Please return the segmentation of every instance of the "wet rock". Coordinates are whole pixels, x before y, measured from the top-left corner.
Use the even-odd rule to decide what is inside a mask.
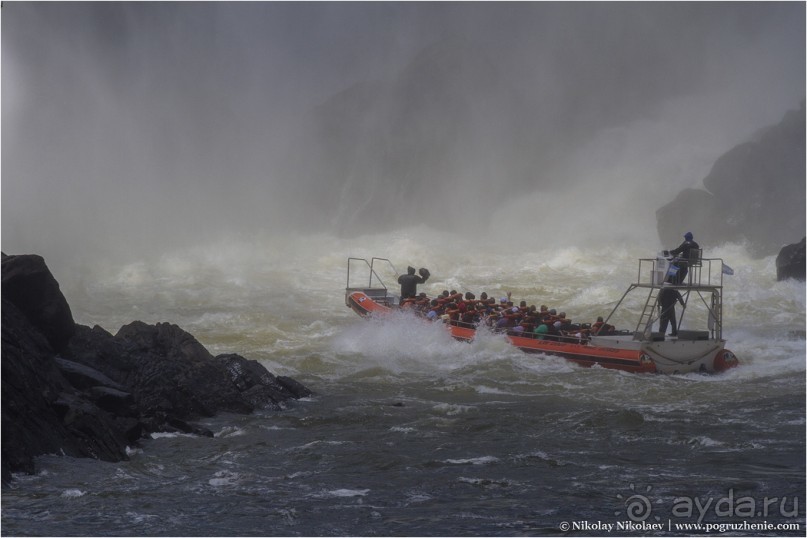
[[[23,255],[9,256],[2,254],[2,296],[12,302],[44,336],[55,351],[61,351],[69,341],[73,333],[74,323],[69,305],[60,290],[58,283],[51,273],[40,255]]]
[[[663,245],[669,248],[678,245],[686,231],[692,231],[703,248],[727,242],[742,242],[747,244],[752,255],[760,257],[775,254],[784,241],[804,233],[805,225],[805,112],[803,100],[800,109],[787,112],[779,124],[760,130],[753,139],[733,148],[718,158],[703,181],[705,189],[685,189],[674,200],[657,210],[658,233]]]
[[[253,406],[258,407],[282,408],[282,403],[290,399],[297,399],[312,395],[311,391],[294,380],[283,376],[276,377],[265,369],[261,364],[256,361],[246,359],[238,354],[225,354],[217,356],[216,360],[226,367],[232,383],[237,387]]]
[[[125,438],[119,434],[109,415],[83,396],[63,375],[56,363],[54,351],[43,334],[4,296],[2,306],[2,466],[2,476],[4,484],[10,480],[12,472],[34,472],[33,456],[44,454],[61,454],[77,457],[90,457],[111,461],[126,459]]]
[[[220,411],[251,413],[255,407],[244,399],[236,386],[232,383],[227,369],[215,360],[211,354],[191,335],[175,325],[167,323],[150,325],[137,321],[121,327],[115,337],[136,359],[135,369],[130,385],[141,407],[148,410],[161,409],[171,410],[174,415],[183,418],[211,416]]]
[[[138,321],[125,325],[114,335],[98,326],[92,328],[75,324],[66,301],[40,256],[3,256],[2,346],[2,480],[7,484],[13,472],[34,472],[34,456],[51,453],[113,461],[127,460],[126,447],[153,432],[168,431],[212,437],[214,433],[189,421],[223,412],[249,413],[264,405],[278,410],[289,400],[309,395],[311,391],[291,378],[274,376],[259,363],[233,354],[215,358],[190,334],[171,323],[148,324]]]
[[[801,242],[784,246],[780,251],[776,259],[777,280],[780,281],[788,279],[794,279],[804,281],[806,272],[805,253],[805,237]]]

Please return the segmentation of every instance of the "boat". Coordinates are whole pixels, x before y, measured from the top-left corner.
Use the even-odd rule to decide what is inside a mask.
[[[616,314],[633,300],[636,311],[641,310],[635,325],[628,329],[610,329],[607,334],[598,333],[585,326],[575,334],[549,337],[532,333],[506,331],[502,333],[512,345],[526,353],[535,353],[561,357],[586,367],[595,366],[637,373],[685,374],[693,372],[712,373],[723,372],[738,365],[738,358],[725,347],[723,335],[722,297],[724,266],[723,260],[718,258],[703,259],[698,249],[689,261],[686,281],[672,284],[670,276],[677,267],[661,252],[657,257],[640,259],[637,279],[630,285],[604,321],[604,327],[611,327],[608,321],[627,317]],[[401,305],[400,298],[385,285],[378,273],[399,275],[388,258],[351,258],[348,262],[345,304],[361,317],[385,316],[408,307]],[[659,319],[659,296],[665,288],[679,292],[683,303],[678,319],[677,336],[668,336],[653,330]],[[471,342],[479,330],[489,330],[472,324],[438,319],[429,323],[443,323],[454,339]],[[686,315],[704,324],[702,330],[685,330],[680,327]],[[356,273],[369,275],[369,279],[359,277]]]

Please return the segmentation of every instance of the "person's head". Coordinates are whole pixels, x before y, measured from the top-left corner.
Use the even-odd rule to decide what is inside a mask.
[[[448,297],[449,295],[449,291],[447,290],[443,290],[441,294],[444,297]]]
[[[488,299],[488,296],[486,292],[482,292],[480,296],[480,300],[485,301]]]
[[[545,305],[541,305],[540,307],[540,311],[542,312],[546,312],[548,311],[548,307]]]
[[[694,240],[693,239],[693,235],[692,232],[686,232],[684,235],[685,240],[690,241]]]
[[[413,275],[415,274],[416,270],[414,267],[410,266],[408,266],[407,270],[408,274]]]
[[[566,316],[566,313],[565,312],[561,312],[558,314],[560,318],[564,318],[565,320]]]
[[[521,301],[520,303],[520,307],[522,308],[526,308],[527,306],[527,305],[526,301]]]
[[[470,292],[466,292],[465,297],[466,300],[472,300],[474,297],[472,293]]]
[[[604,321],[602,316],[598,316],[597,318],[597,322],[602,322]]]

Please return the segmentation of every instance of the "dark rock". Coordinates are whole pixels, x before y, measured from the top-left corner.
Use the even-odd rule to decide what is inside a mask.
[[[52,453],[114,461],[127,459],[126,448],[151,432],[170,431],[212,437],[213,432],[188,421],[222,411],[248,413],[260,406],[282,407],[286,401],[311,392],[291,378],[277,378],[258,363],[233,354],[216,359],[190,334],[169,322],[150,325],[137,321],[123,326],[115,336],[99,327],[75,326],[67,304],[40,256],[3,256],[2,346],[2,479],[7,484],[13,471],[34,472],[34,456]]]
[[[128,346],[129,352],[137,355],[137,363],[132,385],[141,408],[152,410],[157,409],[171,410],[174,415],[185,418],[212,416],[219,411],[227,411],[239,413],[250,413],[255,408],[242,397],[238,389],[231,381],[227,369],[213,358],[211,354],[191,335],[175,325],[164,323],[150,325],[137,321],[122,327],[114,339]]]
[[[284,376],[277,376],[277,382],[287,389],[295,398],[299,399],[313,395],[313,392],[294,379]]]
[[[710,172],[703,181],[706,190],[688,189],[680,193],[677,198],[657,211],[658,235],[667,249],[678,245],[686,231],[692,231],[703,248],[727,242],[745,242],[753,256],[763,256],[775,254],[784,240],[803,234],[805,227],[805,111],[803,101],[800,110],[789,111],[779,124],[762,130],[751,141],[738,145],[717,159]]]
[[[120,416],[124,417],[135,416],[134,399],[131,393],[121,391],[114,388],[103,386],[94,386],[89,390],[89,394],[95,404],[100,408],[116,416]]]
[[[800,243],[785,245],[780,251],[776,259],[777,280],[794,279],[804,281],[806,272],[805,255],[805,238],[803,238]]]
[[[72,385],[80,390],[84,390],[93,387],[110,387],[121,390],[124,388],[121,385],[115,382],[99,371],[91,367],[61,358],[56,357],[55,360],[57,366]]]
[[[268,407],[279,409],[282,403],[289,399],[300,398],[295,391],[293,385],[283,381],[269,372],[255,360],[248,360],[237,354],[218,355],[215,359],[225,366],[232,382],[250,402],[254,407]]]
[[[78,457],[90,457],[111,461],[126,459],[125,438],[119,434],[109,415],[81,395],[62,374],[57,365],[54,351],[42,333],[10,302],[4,296],[2,306],[2,430],[2,452],[3,480],[7,481],[13,471],[34,472],[33,456],[55,453]]]
[[[69,305],[61,292],[58,284],[40,255],[25,255],[7,256],[2,257],[2,296],[12,302],[46,338],[55,351],[61,351],[71,338],[74,328],[74,323]]]
[[[53,403],[53,407],[61,418],[80,448],[80,452],[76,454],[67,454],[98,459],[106,461],[119,461],[128,459],[126,452],[127,440],[124,434],[115,425],[110,415],[93,404],[80,394],[72,393],[62,393],[57,400]]]

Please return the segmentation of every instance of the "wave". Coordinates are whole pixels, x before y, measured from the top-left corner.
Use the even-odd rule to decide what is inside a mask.
[[[409,264],[430,269],[433,277],[419,289],[435,296],[444,289],[501,295],[512,292],[514,300],[565,310],[573,320],[585,322],[607,314],[636,276],[636,259],[655,256],[660,247],[636,242],[602,241],[595,245],[534,245],[529,248],[495,237],[467,237],[417,226],[389,233],[346,239],[326,234],[274,236],[264,235],[195,247],[156,258],[117,265],[99,263],[76,278],[59,278],[78,323],[100,325],[114,333],[120,325],[138,319],[146,322],[171,321],[189,330],[214,353],[234,352],[262,361],[270,370],[282,374],[328,380],[355,380],[393,382],[407,376],[418,378],[447,376],[472,383],[478,392],[518,392],[519,384],[532,384],[539,379],[576,372],[580,367],[549,357],[527,356],[508,344],[502,336],[480,331],[473,344],[453,341],[442,327],[408,316],[394,316],[384,320],[361,320],[343,304],[347,257],[389,257],[399,270]],[[706,256],[723,258],[736,274],[724,278],[724,310],[726,345],[741,358],[742,367],[726,376],[747,379],[761,376],[803,374],[805,367],[805,282],[775,282],[775,257],[753,259],[742,244],[706,246]],[[395,270],[380,276],[395,291]],[[635,321],[617,318],[617,326]]]

